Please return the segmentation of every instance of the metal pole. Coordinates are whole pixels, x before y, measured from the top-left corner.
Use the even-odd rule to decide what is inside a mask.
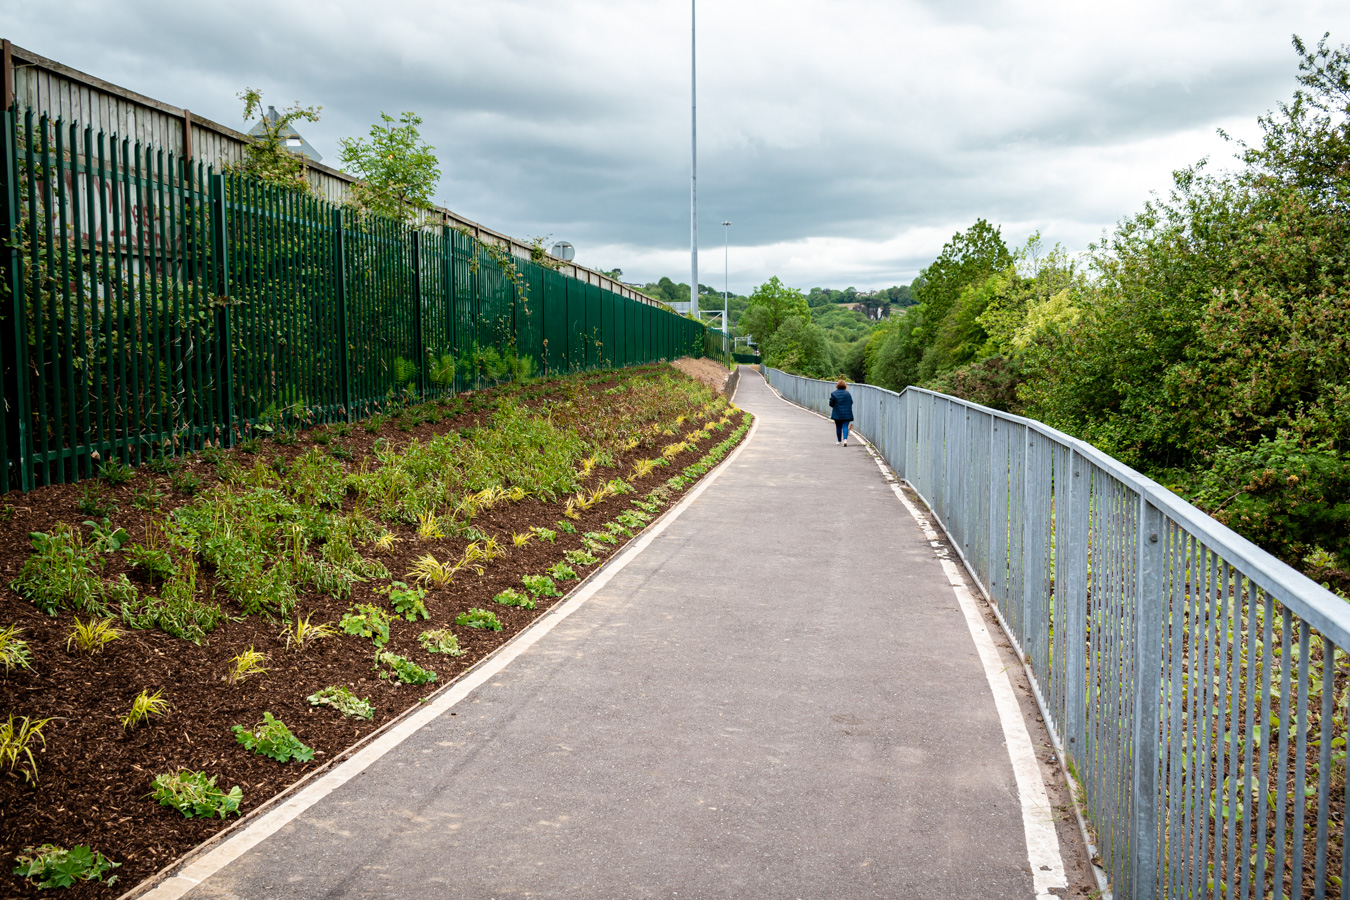
[[[723,341],[723,353],[728,352],[729,328],[728,304],[729,288],[729,231],[730,221],[724,220],[722,223],[724,228],[724,305],[722,319]]]
[[[698,283],[698,242],[697,219],[697,137],[696,96],[696,0],[691,0],[691,286],[691,303],[690,310],[695,320],[699,320]]]

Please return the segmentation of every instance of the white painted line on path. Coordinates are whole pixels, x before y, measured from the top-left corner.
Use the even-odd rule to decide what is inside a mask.
[[[1020,707],[999,654],[974,598],[967,586],[959,568],[946,553],[939,553],[938,558],[956,597],[975,645],[996,706],[1014,774],[1021,806],[1025,837],[1036,900],[1058,900],[1052,889],[1067,889],[1067,880],[1050,802]],[[897,497],[934,547],[940,547],[940,536],[929,520],[908,498],[878,452],[855,431],[849,436],[863,442]],[[791,406],[822,418],[828,417],[787,400],[765,378],[765,383],[779,399]]]
[[[561,603],[542,616],[467,675],[354,754],[215,847],[187,863],[180,871],[144,894],[128,893],[146,900],[177,900],[290,822],[384,756],[409,737],[466,698],[473,690],[492,678],[606,586],[616,574],[643,551],[703,493],[753,439],[758,423],[756,418],[741,444],[672,508]]]

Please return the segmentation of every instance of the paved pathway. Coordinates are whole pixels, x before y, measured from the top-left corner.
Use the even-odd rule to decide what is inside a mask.
[[[837,447],[831,425],[780,400],[748,369],[736,400],[759,417],[754,438],[703,495],[590,600],[469,697],[192,891],[189,898],[847,898],[1031,898],[1033,890],[1016,787],[996,710],[965,621],[932,550],[863,447]]]

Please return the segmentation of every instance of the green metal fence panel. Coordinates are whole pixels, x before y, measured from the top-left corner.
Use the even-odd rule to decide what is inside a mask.
[[[637,364],[698,350],[703,329],[696,323],[527,261],[488,252],[470,235],[451,229],[423,229],[342,208],[238,174],[218,174],[192,160],[78,125],[12,109],[0,117],[0,380],[6,417],[0,433],[0,492],[76,480],[114,459],[134,464],[160,453],[177,453],[234,440],[258,423],[294,425],[367,415],[399,397],[435,395],[511,376],[526,356],[535,370],[555,374],[600,366]]]
[[[555,271],[549,270],[543,273],[544,288],[542,309],[544,342],[544,359],[546,371],[550,374],[558,374],[568,369],[568,317],[567,279]]]

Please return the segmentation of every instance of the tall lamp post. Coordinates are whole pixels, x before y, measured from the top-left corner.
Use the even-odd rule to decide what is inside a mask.
[[[729,231],[730,221],[725,220],[721,223],[724,227],[724,306],[722,318],[722,327],[724,334],[723,345],[724,353],[728,352],[729,328],[728,308],[729,284]]]
[[[700,318],[699,310],[697,204],[697,183],[696,78],[696,0],[691,0],[691,287],[691,302],[690,311],[696,321]]]

